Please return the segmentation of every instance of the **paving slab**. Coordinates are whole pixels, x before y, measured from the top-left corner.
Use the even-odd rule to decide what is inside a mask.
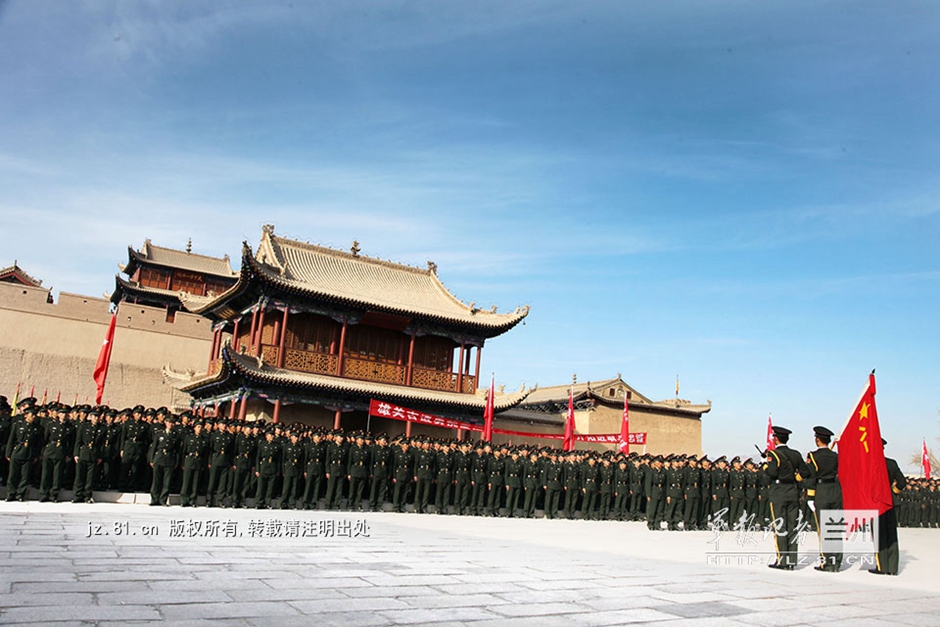
[[[462,625],[512,627],[567,625],[660,625],[664,627],[740,627],[744,625],[938,625],[940,583],[931,572],[940,560],[940,530],[900,530],[902,570],[899,577],[872,577],[860,564],[831,575],[805,567],[793,572],[772,571],[759,562],[739,559],[742,547],[730,536],[716,545],[710,532],[652,533],[639,523],[532,520],[340,511],[293,511],[151,508],[124,497],[93,504],[0,502],[0,625],[151,625],[247,627],[307,625],[370,627],[385,625]],[[774,550],[767,539],[746,546],[758,556]],[[800,553],[810,559],[817,550],[811,535]]]

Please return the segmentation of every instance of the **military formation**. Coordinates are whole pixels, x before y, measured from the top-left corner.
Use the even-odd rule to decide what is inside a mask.
[[[799,532],[817,529],[816,510],[841,508],[837,454],[829,449],[833,433],[822,426],[813,430],[817,448],[805,457],[788,447],[789,430],[774,427],[775,449],[765,451],[762,463],[740,458],[625,454],[614,451],[562,451],[554,448],[423,437],[396,437],[292,425],[201,418],[188,411],[177,415],[165,408],[134,407],[122,410],[92,406],[38,405],[30,398],[20,403],[15,417],[5,399],[0,396],[0,442],[6,442],[5,457],[0,463],[0,484],[7,484],[9,500],[25,499],[28,487],[38,487],[40,501],[57,501],[62,490],[70,488],[74,502],[91,502],[93,491],[150,492],[150,505],[168,505],[170,494],[179,494],[180,506],[233,507],[374,510],[462,515],[644,521],[652,531],[717,529],[774,531],[778,556],[772,567],[788,571],[795,567]],[[905,478],[889,460],[900,526],[937,527],[940,503],[936,481],[912,480],[905,491]],[[818,570],[840,570],[841,554],[821,555]],[[891,571],[889,556],[883,573]]]

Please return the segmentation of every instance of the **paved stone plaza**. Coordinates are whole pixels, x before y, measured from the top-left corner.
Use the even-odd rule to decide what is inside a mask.
[[[650,532],[640,523],[503,519],[407,514],[304,511],[159,508],[123,503],[0,503],[0,624],[132,625],[158,623],[181,626],[336,625],[346,627],[381,625],[442,625],[517,626],[654,624],[663,626],[940,625],[940,530],[900,530],[901,576],[875,577],[857,564],[838,574],[818,573],[807,564],[794,572],[773,571],[760,563],[772,549],[769,538],[726,535],[719,539],[717,555],[710,532]],[[807,559],[815,549],[816,539],[810,535],[804,547]]]

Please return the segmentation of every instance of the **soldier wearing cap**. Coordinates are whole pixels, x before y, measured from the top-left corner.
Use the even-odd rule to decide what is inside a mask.
[[[380,433],[375,439],[370,458],[370,475],[371,481],[369,493],[369,506],[372,511],[379,511],[387,499],[389,482],[391,474],[393,461],[393,451],[388,445],[388,436],[384,433]]]
[[[9,462],[8,501],[25,500],[28,487],[31,465],[39,458],[42,434],[37,421],[35,408],[28,403],[22,413],[23,419],[13,424],[6,446],[6,457]]]
[[[899,571],[899,552],[896,511],[898,507],[898,497],[907,486],[907,480],[894,459],[885,456],[887,474],[892,493],[893,506],[882,515],[879,520],[878,552],[876,558],[877,568],[868,570],[873,574],[890,575],[897,575]],[[886,447],[887,441],[882,438],[882,445]]]
[[[349,482],[349,491],[348,508],[352,510],[361,510],[365,488],[370,472],[370,451],[365,442],[365,435],[361,432],[357,432],[348,453],[348,461],[347,478]]]
[[[664,516],[668,529],[672,531],[678,530],[678,525],[684,513],[684,487],[683,483],[684,475],[679,456],[672,455],[667,458],[666,479],[666,502],[664,510]]]
[[[253,426],[245,422],[241,427],[236,435],[234,449],[234,468],[232,472],[230,498],[233,509],[245,507],[247,495],[250,491],[250,486],[256,464],[257,448],[257,438],[253,431]]]
[[[661,530],[665,503],[666,474],[663,468],[663,457],[656,456],[652,458],[646,478],[645,492],[647,496],[646,516],[648,529],[655,531]]]
[[[504,487],[506,494],[506,506],[509,518],[513,518],[518,507],[523,485],[523,462],[520,458],[518,449],[512,448],[509,457],[505,462],[504,467]]]
[[[169,496],[172,477],[175,470],[179,465],[182,452],[182,442],[180,434],[176,427],[176,418],[166,410],[162,409],[157,413],[164,416],[164,429],[155,432],[149,455],[149,463],[153,471],[153,476],[151,488],[151,506],[169,505]]]
[[[731,468],[729,471],[729,501],[730,505],[729,518],[729,524],[733,527],[740,525],[745,516],[746,494],[746,477],[742,462],[740,457],[737,456],[732,459]]]
[[[260,509],[268,509],[273,498],[276,478],[280,469],[282,450],[280,445],[276,440],[276,430],[270,425],[264,432],[264,440],[258,444],[255,474],[258,479],[255,497],[256,507]]]
[[[12,427],[12,409],[6,396],[0,396],[0,445],[5,447],[8,441]],[[6,486],[9,469],[9,462],[5,455],[0,455],[0,486]]]
[[[202,422],[195,422],[190,429],[184,429],[182,448],[183,464],[183,475],[180,493],[182,507],[197,506],[197,492],[201,475],[206,466],[206,461],[208,449],[208,439],[204,432],[204,426]]]
[[[409,449],[409,442],[403,438],[393,452],[393,509],[399,513],[404,513],[414,475],[414,456]]]
[[[226,421],[220,419],[216,424],[216,430],[209,435],[207,505],[211,507],[224,506],[225,497],[230,492],[229,487],[230,474],[233,466],[233,462],[235,439],[233,434],[228,431]]]
[[[326,453],[326,444],[323,440],[323,433],[318,429],[313,431],[305,445],[304,457],[305,461],[304,472],[305,485],[303,496],[303,505],[305,509],[314,509],[318,507],[320,495],[323,490],[325,475]]]
[[[448,441],[435,444],[434,459],[435,478],[434,483],[435,488],[434,495],[435,510],[438,515],[444,515],[448,513],[454,484],[453,469],[456,453],[456,445]]]
[[[471,513],[478,516],[483,514],[487,495],[487,467],[491,450],[488,444],[478,444],[475,448],[471,460],[471,489],[472,491],[470,505]]]
[[[701,512],[702,496],[702,472],[699,460],[693,456],[688,461],[683,471],[683,492],[685,508],[683,514],[683,529],[687,531],[698,529]]]
[[[75,480],[73,486],[73,502],[92,502],[92,492],[98,468],[102,461],[104,449],[104,432],[99,423],[100,411],[96,408],[88,411],[86,419],[80,423],[76,435],[73,453],[76,465]]]
[[[136,490],[139,486],[139,476],[147,445],[148,426],[143,420],[144,408],[139,405],[133,408],[131,416],[123,423],[121,431],[120,454],[119,488],[128,491]]]
[[[45,445],[42,452],[42,472],[40,486],[40,502],[53,501],[57,500],[65,465],[65,460],[72,448],[69,444],[68,429],[66,424],[67,416],[64,412],[53,412],[45,427]]]
[[[828,447],[834,432],[823,426],[815,426],[814,432],[817,449],[807,455],[808,474],[805,478],[805,486],[814,516],[821,544],[822,536],[822,528],[819,523],[819,510],[842,509],[843,505],[838,475],[838,455]],[[826,553],[821,550],[819,563],[814,569],[827,572],[838,572],[841,566],[842,556],[841,552]]]
[[[801,454],[786,445],[792,431],[779,426],[773,426],[773,435],[775,449],[767,451],[763,466],[771,483],[768,491],[775,534],[777,560],[769,567],[784,570],[794,570],[798,560],[798,534],[799,482],[809,472]]]
[[[326,451],[326,471],[325,476],[327,481],[326,494],[326,509],[334,509],[339,507],[344,496],[344,489],[347,476],[346,472],[349,449],[349,445],[345,440],[343,432],[339,431],[334,434],[333,441],[328,443]]]
[[[471,445],[469,441],[461,441],[458,447],[458,451],[454,454],[453,463],[453,472],[454,490],[453,499],[455,508],[457,515],[465,515],[470,500],[471,484],[471,466],[472,460]]]
[[[300,496],[300,481],[304,468],[304,445],[300,440],[299,429],[295,428],[288,431],[289,441],[283,446],[282,461],[282,473],[283,479],[280,503],[281,509],[292,509]]]

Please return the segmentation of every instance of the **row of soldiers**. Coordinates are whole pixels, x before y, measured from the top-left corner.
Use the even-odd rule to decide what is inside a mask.
[[[898,526],[905,527],[940,528],[940,479],[913,478],[908,480],[907,486],[898,496]]]
[[[388,504],[397,512],[412,504],[415,512],[428,512],[432,503],[438,513],[534,516],[537,510],[549,518],[645,520],[650,529],[691,530],[713,527],[759,529],[773,525],[768,490],[775,480],[750,460],[671,455],[662,456],[574,451],[423,438],[396,438],[318,429],[222,419],[205,421],[187,412],[178,417],[165,408],[113,409],[53,404],[40,407],[27,398],[14,418],[0,399],[0,442],[7,431],[6,467],[0,467],[0,483],[9,477],[8,499],[24,498],[29,483],[40,488],[40,500],[56,500],[62,486],[72,486],[75,501],[89,501],[93,490],[151,491],[151,504],[167,504],[170,491],[179,492],[183,506],[196,506],[197,496],[205,496],[208,506],[244,507],[250,497],[256,507],[324,507],[380,508]],[[900,496],[899,519],[903,526],[937,526],[937,482],[916,482]],[[806,498],[809,491],[802,485],[798,515],[813,530],[816,522]]]
[[[62,486],[72,485],[74,501],[91,501],[92,489],[151,490],[152,504],[166,504],[171,490],[178,490],[183,506],[195,505],[197,496],[205,494],[208,505],[243,507],[250,496],[259,508],[277,502],[283,507],[315,508],[323,498],[327,507],[361,507],[364,500],[374,510],[389,502],[397,512],[413,503],[415,512],[427,512],[432,502],[439,513],[490,515],[534,515],[538,508],[547,518],[579,516],[588,519],[646,520],[651,529],[699,529],[716,520],[727,526],[745,518],[759,526],[770,520],[757,467],[749,460],[715,460],[678,455],[667,457],[505,446],[421,438],[400,438],[390,443],[387,437],[356,433],[347,438],[343,432],[228,420],[203,421],[186,412],[178,418],[165,408],[115,410],[85,406],[37,405],[28,398],[11,424],[7,452],[11,467],[9,499],[23,498],[31,479],[40,489],[40,500],[56,500]],[[0,415],[10,419],[8,407]]]

